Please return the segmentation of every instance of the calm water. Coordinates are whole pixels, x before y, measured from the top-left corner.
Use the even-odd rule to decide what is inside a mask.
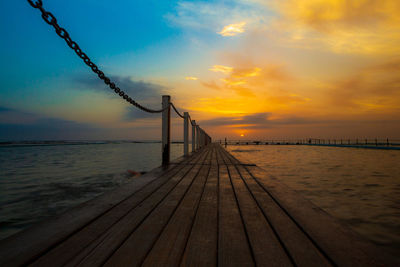
[[[37,222],[63,212],[67,209],[92,198],[104,192],[112,189],[135,178],[129,176],[126,170],[143,171],[148,171],[157,167],[161,164],[161,144],[155,143],[127,143],[113,144],[102,144],[68,145],[42,146],[0,147],[0,240],[27,227]],[[179,144],[172,144],[171,158],[176,158],[182,155],[183,145]]]
[[[349,148],[304,146],[255,146],[228,146],[228,150],[235,156],[254,163],[263,168],[269,173],[277,178],[332,215],[350,226],[353,230],[382,247],[395,256],[399,257],[400,253],[400,151]]]

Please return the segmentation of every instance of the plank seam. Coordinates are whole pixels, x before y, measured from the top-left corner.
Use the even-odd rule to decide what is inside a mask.
[[[80,227],[79,227],[63,238],[53,244],[41,252],[26,261],[23,265],[28,265],[33,263],[39,259],[44,256],[52,250],[67,240],[71,237],[76,234],[82,230],[86,227],[94,222],[117,206],[126,201],[139,191],[143,189],[145,187],[151,184],[157,180],[160,179],[162,174],[159,174],[159,176],[128,196],[120,201],[114,205],[110,207],[103,212],[93,218]],[[167,172],[171,172],[177,168],[179,166],[175,166],[170,170]]]
[[[95,218],[61,241],[55,244],[39,255],[31,260],[29,264],[31,264],[45,256],[52,250],[56,248],[61,244],[76,234],[83,230],[91,224],[109,212],[114,208],[126,201],[127,201],[132,197],[139,192],[162,178],[162,176],[169,176],[169,178],[150,193],[142,200],[136,205],[131,208],[123,215],[111,225],[105,229],[104,233],[106,232],[122,219],[130,212],[144,201],[149,198],[152,194],[169,181],[169,179],[183,169],[187,165],[175,165],[171,169],[164,173],[159,173],[158,177],[146,184],[142,187],[125,198]],[[201,154],[193,155],[196,159],[200,158]],[[70,257],[69,260],[73,259],[79,252],[74,254],[74,256]],[[82,250],[87,248],[91,243],[83,247]],[[97,246],[91,250],[92,252]],[[104,235],[103,239],[107,237]]]
[[[211,164],[208,168],[208,169],[205,181],[203,185],[202,191],[200,196],[197,202],[197,206],[196,209],[195,214],[193,217],[190,228],[189,233],[186,238],[184,249],[182,251],[180,258],[180,265],[182,264],[183,258],[187,245],[188,241],[192,231],[194,223],[196,219],[200,205],[202,197],[203,197],[205,189],[205,187],[207,183],[211,169]],[[212,155],[212,152],[211,153]]]
[[[176,187],[186,176],[195,166],[194,165],[188,169],[184,174],[168,192],[146,215],[136,226],[122,241],[110,254],[102,263],[103,266],[115,253],[124,243],[132,234],[150,215],[163,201],[170,193],[170,192],[176,188]],[[202,153],[197,155],[199,156],[195,160],[200,160]],[[180,170],[189,165],[181,165],[184,166]],[[84,259],[84,258],[80,261],[81,263]],[[96,247],[91,250],[92,252]],[[153,193],[151,195],[155,193],[153,191]],[[101,243],[97,244],[100,245],[100,244]]]
[[[145,260],[156,243],[159,239],[161,235],[165,228],[168,224],[175,213],[177,209],[180,205],[182,201],[187,194],[187,193],[192,186],[195,180],[197,179],[200,172],[202,168],[199,168],[195,176],[192,180],[182,196],[179,200],[178,204],[174,207],[173,211],[166,222],[162,228],[162,229],[158,234],[156,238],[153,242],[151,246],[144,256],[139,265],[142,266]],[[206,151],[207,153],[206,157],[204,159],[205,161],[209,153],[209,151]],[[188,172],[187,172],[184,177],[186,177],[186,176]],[[144,220],[141,221],[141,222],[142,223]],[[127,238],[126,238],[124,242],[125,242]],[[149,215],[151,213],[150,211]],[[128,238],[130,236],[129,234]],[[169,192],[170,193],[172,190]],[[146,218],[148,217],[147,215]]]
[[[244,232],[250,249],[251,258],[252,258],[254,264],[256,265],[256,261],[254,253],[252,244],[251,244],[247,229],[245,224],[242,212],[240,207],[239,202],[237,198],[237,194],[232,182],[231,174],[228,167],[226,167],[228,173],[229,179],[233,192],[235,200],[239,213],[239,214]],[[224,158],[223,158],[221,154],[220,154],[224,163],[226,163]]]
[[[318,244],[305,230],[290,214],[279,202],[265,187],[251,172],[252,171],[248,170],[244,165],[244,167],[246,170],[250,175],[259,185],[284,212],[293,222],[305,235],[320,252],[323,256],[325,256],[328,261],[334,266],[338,266],[335,262]]]
[[[253,193],[248,186],[247,182],[243,179],[242,173],[239,170],[237,166],[242,164],[232,164],[235,165],[235,168],[240,176],[241,179],[244,183],[247,189],[252,197],[256,203],[257,206],[263,215],[271,229],[272,230],[281,246],[284,250],[293,265],[293,266],[297,266],[292,256],[275,228],[272,224],[268,217],[265,213],[258,201],[255,197]],[[235,160],[239,161],[231,155],[226,151],[223,151],[225,152],[230,161]]]

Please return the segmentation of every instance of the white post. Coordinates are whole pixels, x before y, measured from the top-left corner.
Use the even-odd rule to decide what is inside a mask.
[[[166,95],[165,95],[163,96],[162,97],[162,109],[166,108],[162,113],[162,164],[165,165],[169,164],[170,158],[170,96]]]
[[[192,151],[193,153],[196,149],[196,124],[195,120],[191,121],[193,122],[192,129]]]
[[[189,114],[188,112],[184,112],[184,154],[185,156],[189,155],[189,143],[188,145],[189,139]]]

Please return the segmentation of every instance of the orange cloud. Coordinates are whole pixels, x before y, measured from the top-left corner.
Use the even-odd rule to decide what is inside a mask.
[[[244,27],[246,24],[246,22],[242,22],[235,24],[231,24],[226,26],[219,32],[217,33],[223,36],[234,36],[236,35],[244,32]]]
[[[216,84],[217,83],[213,81],[211,82],[201,82],[202,85],[209,88],[217,90],[221,90],[221,87]]]
[[[220,65],[214,65],[213,67],[208,70],[215,72],[229,73],[233,71],[233,68],[231,67]]]
[[[251,69],[235,69],[233,73],[232,72],[232,77],[236,78],[240,78],[253,77],[260,75],[260,73],[262,70],[261,68],[255,67]]]
[[[337,53],[368,54],[391,54],[400,52],[400,2],[393,0],[382,0],[378,1],[368,0],[347,1],[341,0],[275,0],[271,6],[280,14],[280,18],[276,21],[275,28],[278,38],[288,44],[295,44],[305,48],[326,48]],[[287,33],[282,35],[282,31]]]
[[[341,111],[345,111],[360,114],[368,112],[391,113],[400,113],[399,109],[400,103],[400,59],[377,65],[367,67],[345,78],[332,82],[331,86],[327,89],[327,94],[325,95],[326,101]]]
[[[190,76],[185,77],[186,80],[198,80],[198,78],[196,77]]]

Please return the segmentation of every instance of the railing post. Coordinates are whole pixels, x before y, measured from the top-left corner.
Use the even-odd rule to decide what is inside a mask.
[[[204,145],[204,132],[200,127],[200,144],[202,148]]]
[[[189,153],[189,114],[188,112],[184,112],[184,154],[186,157]]]
[[[191,122],[193,123],[192,126],[192,151],[193,153],[196,149],[196,121],[194,120]]]
[[[202,146],[202,130],[199,126],[198,130],[199,132],[199,148],[203,147]]]
[[[162,164],[165,165],[169,164],[170,158],[170,96],[166,95],[162,95],[162,108],[165,109],[162,113]]]
[[[196,150],[198,150],[200,148],[199,143],[200,139],[199,132],[200,132],[199,129],[199,125],[196,124]]]

